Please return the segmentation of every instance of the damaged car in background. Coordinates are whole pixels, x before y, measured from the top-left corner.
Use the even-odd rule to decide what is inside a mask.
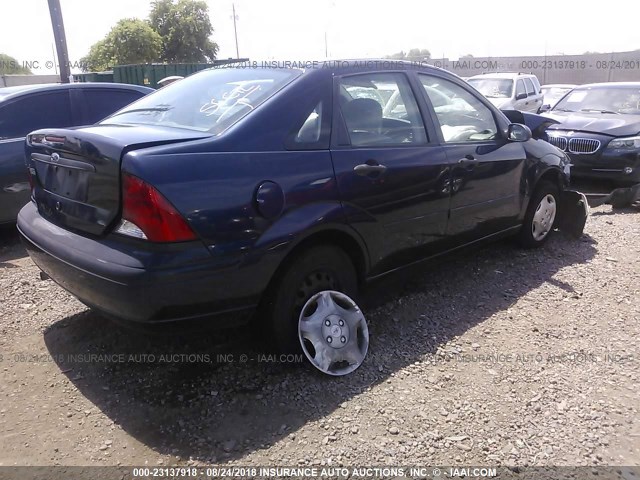
[[[219,327],[250,322],[266,332],[281,351],[301,351],[316,369],[330,375],[346,375],[362,365],[369,347],[369,328],[358,302],[358,290],[368,281],[413,264],[486,241],[514,235],[524,247],[542,247],[556,226],[580,237],[589,210],[583,195],[569,190],[570,159],[567,154],[539,138],[549,120],[532,114],[514,123],[467,83],[444,70],[401,63],[393,71],[341,61],[340,66],[316,69],[216,69],[203,71],[159,90],[89,128],[39,130],[28,135],[26,151],[32,187],[30,203],[19,213],[18,228],[33,260],[51,278],[90,307],[110,317],[132,322],[157,323],[204,317]]]
[[[572,160],[572,176],[609,181],[619,186],[629,186],[640,183],[640,82],[612,82],[606,83],[584,85],[577,87],[564,97],[549,111],[543,114],[559,122],[548,129],[549,142],[566,152]]]
[[[154,90],[148,87],[115,83],[97,83],[26,85],[0,88],[0,224],[15,222],[19,211],[30,199],[30,189],[24,159],[24,145],[26,134],[36,129],[46,127],[69,127],[93,124]]]

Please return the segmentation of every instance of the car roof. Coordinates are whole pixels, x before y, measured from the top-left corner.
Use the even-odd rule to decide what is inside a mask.
[[[579,89],[597,88],[601,88],[603,87],[615,89],[616,88],[640,88],[640,82],[605,82],[601,83],[595,83],[582,85],[575,87]]]
[[[546,85],[542,85],[541,88],[574,88],[578,86],[574,84],[544,84]]]
[[[24,95],[32,93],[41,93],[61,90],[80,89],[107,88],[123,90],[137,91],[143,93],[150,93],[155,90],[151,88],[137,85],[119,83],[101,82],[86,82],[82,83],[56,84],[39,84],[4,87],[0,87],[0,101],[11,99]]]
[[[510,72],[495,72],[493,73],[486,73],[477,75],[470,77],[469,76],[469,80],[473,79],[484,78],[493,78],[512,79],[524,77],[532,77],[536,75],[526,73]]]
[[[354,73],[372,71],[378,72],[400,70],[422,70],[438,72],[444,72],[449,75],[459,78],[455,73],[436,66],[425,61],[412,61],[384,58],[350,58],[346,59],[336,58],[324,58],[300,61],[283,61],[275,60],[253,61],[249,63],[241,63],[218,66],[214,66],[194,73],[193,76],[208,71],[237,69],[258,68],[280,70],[284,69],[301,71],[304,75],[316,70],[321,70],[325,72],[338,74],[347,73]]]

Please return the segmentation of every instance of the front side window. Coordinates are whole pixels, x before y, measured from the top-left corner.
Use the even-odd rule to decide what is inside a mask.
[[[339,102],[342,115],[346,125],[352,146],[387,145],[401,145],[424,144],[427,140],[425,129],[416,101],[405,75],[400,73],[371,73],[345,77],[339,80]]]
[[[303,71],[290,69],[255,69],[229,68],[227,69],[210,69],[191,76],[157,91],[128,106],[101,122],[101,124],[153,125],[182,128],[215,134],[219,134],[237,122],[300,75]]]
[[[526,97],[526,90],[524,82],[522,79],[521,79],[517,81],[516,86],[516,98],[521,95],[525,95]]]
[[[54,92],[34,94],[0,105],[0,140],[24,137],[32,131],[44,128],[63,128],[73,126],[74,122],[72,118],[68,91],[58,91]]]
[[[465,89],[452,82],[433,76],[420,74],[419,78],[434,109],[445,143],[473,142],[491,140],[496,138],[498,130],[491,110],[486,106],[474,95]],[[446,103],[442,103],[444,98],[448,99]]]

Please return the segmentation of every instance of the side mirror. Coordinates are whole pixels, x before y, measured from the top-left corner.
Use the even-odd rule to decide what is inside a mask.
[[[516,100],[520,100],[528,98],[526,93],[520,93],[522,94],[517,94],[515,98]]]
[[[551,110],[551,106],[548,104],[543,104],[539,109],[538,113],[542,113],[547,112]]]
[[[532,133],[530,129],[526,126],[521,124],[514,123],[509,125],[507,135],[509,140],[515,142],[525,142],[532,138]]]

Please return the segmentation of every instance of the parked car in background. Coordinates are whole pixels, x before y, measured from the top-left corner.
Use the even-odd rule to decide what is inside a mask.
[[[29,132],[42,127],[69,127],[92,124],[154,90],[147,87],[109,83],[82,83],[80,84],[63,84],[31,85],[0,88],[0,223],[15,222],[19,210],[29,201],[30,191],[25,163],[24,148],[24,139]]]
[[[613,82],[578,86],[563,98],[545,115],[560,122],[547,130],[549,141],[568,154],[572,161],[572,176],[609,180],[621,185],[640,183],[640,82]]]
[[[540,112],[547,111],[554,107],[557,102],[565,95],[577,86],[576,85],[570,84],[550,84],[546,85],[542,85],[541,89],[543,96],[543,104],[540,108]]]
[[[515,234],[526,247],[542,246],[555,225],[563,226],[566,218],[583,223],[573,232],[580,235],[586,219],[585,197],[566,190],[569,180],[569,157],[545,141],[534,139],[528,126],[514,123],[459,77],[439,69],[400,63],[398,71],[371,68],[372,62],[338,62],[339,66],[305,70],[254,68],[213,69],[192,75],[138,101],[93,126],[76,129],[44,129],[28,134],[27,151],[33,187],[32,200],[18,215],[18,228],[34,262],[53,279],[92,308],[125,321],[154,323],[206,317],[221,326],[242,324],[253,318],[284,351],[300,350],[319,371],[340,376],[354,371],[366,357],[369,340],[367,324],[356,300],[361,283],[467,245]]]
[[[499,109],[508,110],[516,110],[537,113],[542,104],[543,97],[539,81],[535,75],[522,73],[488,73],[470,77],[467,82],[475,88],[487,98],[493,104]]]

